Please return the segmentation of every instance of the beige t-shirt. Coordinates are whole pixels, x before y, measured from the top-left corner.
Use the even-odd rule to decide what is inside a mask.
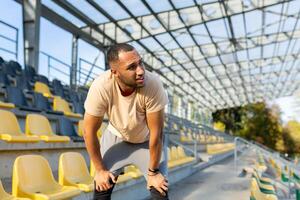
[[[145,70],[144,87],[138,88],[129,96],[124,97],[121,93],[120,89],[114,76],[112,75],[110,70],[106,71],[93,81],[88,93],[85,103],[85,112],[91,115],[101,117],[106,113],[109,119],[108,130],[117,136],[122,138],[123,140],[134,143],[141,143],[147,141],[149,138],[149,130],[146,121],[146,113],[156,112],[164,108],[164,106],[168,103],[168,99],[163,87],[162,83],[159,78],[159,77],[148,71]]]

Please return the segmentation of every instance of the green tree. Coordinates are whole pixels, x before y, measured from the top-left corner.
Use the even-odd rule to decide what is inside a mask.
[[[265,102],[259,102],[261,103],[249,104],[245,106],[221,110],[213,113],[214,122],[222,122],[226,126],[224,131],[233,135],[243,137],[249,140],[253,140],[263,144],[275,150],[278,142],[282,137],[282,131],[283,131],[280,119],[280,112],[279,107],[275,106],[268,108]]]

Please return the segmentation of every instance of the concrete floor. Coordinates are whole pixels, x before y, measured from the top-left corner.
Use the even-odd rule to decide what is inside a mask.
[[[227,159],[205,169],[198,172],[192,176],[183,180],[176,184],[170,187],[169,194],[170,200],[197,200],[201,199],[206,200],[248,200],[250,196],[250,176],[242,177],[238,177],[234,170],[234,160],[232,156],[231,158]],[[244,166],[251,166],[253,163],[253,159],[255,155],[253,152],[248,152],[245,156],[240,156],[238,168],[240,172]]]

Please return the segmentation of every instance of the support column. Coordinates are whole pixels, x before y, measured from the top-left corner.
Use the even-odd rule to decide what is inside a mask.
[[[77,72],[78,66],[77,68],[78,52],[78,37],[74,35],[73,34],[72,45],[72,64],[70,70],[70,85],[73,90],[76,89],[77,83]]]
[[[24,43],[24,60],[25,66],[33,66],[38,74],[39,60],[39,46],[40,24],[41,4],[41,0],[23,0],[23,21]]]
[[[105,63],[104,61],[105,65],[105,70],[109,70],[110,68],[109,64],[108,63],[107,56],[107,52],[109,48],[107,46],[104,50],[103,48],[104,58]]]

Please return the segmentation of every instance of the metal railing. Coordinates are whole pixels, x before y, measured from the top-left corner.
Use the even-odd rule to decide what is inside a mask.
[[[11,25],[1,20],[0,19],[0,24],[8,28],[13,30],[14,32],[15,30],[15,37],[13,38],[9,37],[5,35],[3,35],[0,31],[0,39],[1,39],[8,42],[12,43],[16,46],[15,47],[13,51],[9,49],[2,47],[0,47],[0,50],[4,52],[8,53],[12,55],[14,55],[14,56],[17,61],[18,57],[18,40],[19,30],[18,28]]]
[[[50,80],[54,78],[56,78],[60,80],[65,84],[68,84],[69,86],[69,81],[65,81],[70,79],[70,73],[71,65],[68,64],[54,57],[49,54],[42,51],[40,51],[40,54],[46,57],[47,61],[47,71],[48,77]],[[52,74],[56,72],[60,73],[59,74],[59,78],[57,75],[54,75]]]
[[[88,61],[82,58],[79,58],[79,64],[78,73],[79,71],[78,77],[78,81],[77,79],[78,85],[85,85],[89,82],[87,81],[92,81],[95,77],[99,75],[100,74],[95,73],[94,71],[98,69],[98,70],[103,71],[106,69],[104,68],[99,66],[94,63]],[[90,66],[90,68],[89,70],[82,66],[86,65]]]

